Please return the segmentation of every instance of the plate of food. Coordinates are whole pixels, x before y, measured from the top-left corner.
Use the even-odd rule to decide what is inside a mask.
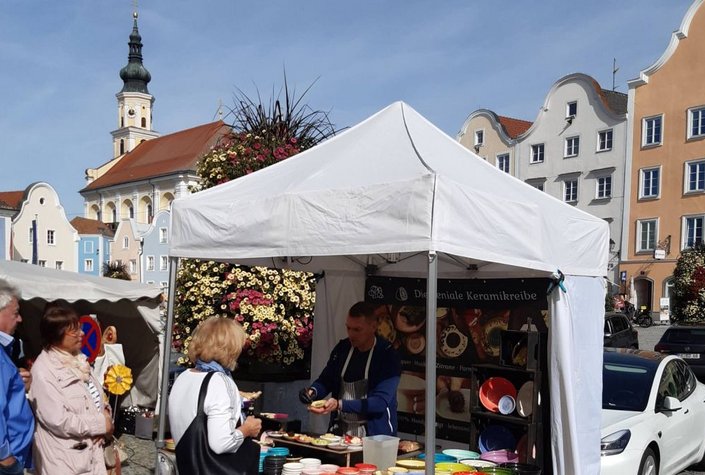
[[[317,446],[327,446],[331,443],[327,440],[322,438],[315,438],[309,442],[312,443],[310,444]]]
[[[267,437],[280,438],[282,438],[287,435],[286,432],[281,431],[269,430],[271,431],[266,431],[265,433]]]
[[[328,444],[327,448],[338,451],[343,451],[348,449],[348,445],[345,444],[341,442],[335,442],[337,443],[332,443]]]
[[[345,435],[343,441],[343,442],[351,448],[355,446],[363,447],[362,446],[362,440],[360,437],[356,436]]]

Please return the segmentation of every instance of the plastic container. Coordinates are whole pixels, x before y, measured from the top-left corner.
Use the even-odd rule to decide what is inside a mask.
[[[457,462],[457,457],[452,455],[438,452],[434,454],[434,462],[435,464],[447,462]],[[422,453],[418,455],[418,459],[425,460],[426,454]]]
[[[363,438],[363,463],[376,465],[378,469],[383,471],[395,465],[398,452],[398,448],[400,439],[397,437],[385,435],[376,435]]]

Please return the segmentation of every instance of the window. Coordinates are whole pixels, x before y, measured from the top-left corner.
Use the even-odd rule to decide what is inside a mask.
[[[58,270],[63,270],[63,261],[56,261],[55,264],[55,268]]]
[[[644,146],[658,145],[662,143],[662,116],[656,116],[643,119],[642,130],[643,135],[642,142]]]
[[[683,248],[691,248],[699,244],[703,244],[703,227],[705,216],[693,216],[685,218],[685,227]]]
[[[155,281],[154,280],[149,280],[145,282],[149,285],[151,285],[155,284]]]
[[[129,247],[129,237],[125,236],[123,239],[123,249],[128,249]]]
[[[543,179],[534,179],[526,180],[526,183],[531,186],[539,190],[540,191],[544,191],[544,187],[545,179],[541,178]]]
[[[699,137],[705,135],[705,107],[698,108],[689,110],[689,138]]]
[[[536,144],[531,146],[531,163],[540,163],[544,161],[544,157],[545,149],[544,144]]]
[[[41,267],[46,267],[46,260],[38,260],[38,265]]]
[[[129,217],[130,219],[134,219],[134,208],[133,206],[129,206],[128,211]]]
[[[476,130],[475,132],[474,141],[474,145],[479,146],[480,146],[484,144],[484,130]]]
[[[47,244],[52,245],[56,244],[55,243],[55,231],[53,230],[47,230]]]
[[[132,274],[136,273],[137,269],[137,265],[136,260],[132,259],[129,262],[129,272]]]
[[[567,103],[566,112],[566,116],[567,118],[574,117],[577,115],[577,101],[575,101]]]
[[[93,259],[85,259],[84,262],[84,271],[87,272],[93,272]]]
[[[33,243],[33,227],[30,227],[29,230],[28,237],[28,241],[29,243]]]
[[[162,226],[159,230],[159,242],[162,243],[167,243],[168,239],[168,233],[167,228],[163,227]]]
[[[111,211],[112,222],[115,223],[117,222],[117,211],[114,207]]]
[[[648,220],[643,220],[637,221],[637,252],[652,251],[655,249],[657,240],[657,219],[650,219]]]
[[[147,256],[147,270],[150,271],[154,271],[155,267],[155,261],[154,256]]]
[[[153,209],[151,204],[148,204],[146,208],[147,217],[147,222],[151,222],[153,217]]]
[[[564,157],[574,157],[578,155],[579,151],[579,137],[575,136],[576,137],[572,137],[566,138],[565,143],[565,152]]]
[[[28,259],[21,259],[22,264],[23,263],[27,263],[29,262]]]
[[[160,283],[160,287],[164,290],[166,290],[168,287],[168,282],[164,281],[161,281]]]
[[[612,190],[612,179],[611,175],[607,176],[599,177],[597,179],[596,199],[601,199],[610,198]]]
[[[93,253],[94,251],[93,241],[85,241],[84,244],[84,253],[89,254],[89,253]]]
[[[660,168],[641,169],[641,175],[640,198],[657,198],[660,193]]]
[[[686,183],[686,192],[701,192],[705,191],[705,160],[702,161],[686,163],[687,170]]]
[[[601,131],[598,132],[598,146],[597,151],[600,152],[604,151],[608,151],[612,149],[613,136],[613,132],[612,128],[607,130]]]
[[[162,271],[166,271],[168,268],[168,256],[163,256],[160,256],[160,270]]]
[[[578,180],[568,180],[564,182],[564,202],[578,202]]]
[[[497,167],[501,170],[507,173],[510,173],[510,158],[509,154],[501,154],[497,156]]]

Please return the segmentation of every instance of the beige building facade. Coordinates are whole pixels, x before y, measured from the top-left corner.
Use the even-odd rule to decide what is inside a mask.
[[[670,43],[660,58],[651,66],[641,72],[638,78],[629,82],[629,100],[628,105],[630,121],[627,155],[629,197],[623,233],[623,249],[627,250],[620,265],[625,290],[628,294],[633,288],[637,297],[637,307],[644,305],[654,313],[668,304],[674,267],[681,250],[703,242],[703,228],[705,224],[705,87],[702,79],[705,75],[705,59],[702,54],[705,41],[705,11],[702,0],[695,0],[686,14],[679,29],[673,33]]]

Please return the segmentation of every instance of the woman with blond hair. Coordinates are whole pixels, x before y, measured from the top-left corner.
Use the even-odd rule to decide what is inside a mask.
[[[251,416],[244,419],[241,409],[242,399],[231,374],[241,353],[246,340],[246,334],[239,324],[229,318],[211,317],[200,324],[194,331],[187,355],[196,367],[181,373],[173,384],[169,398],[169,414],[171,433],[176,445],[176,458],[179,473],[216,475],[221,474],[258,474],[259,446],[251,439],[258,435],[261,429],[261,420]]]

